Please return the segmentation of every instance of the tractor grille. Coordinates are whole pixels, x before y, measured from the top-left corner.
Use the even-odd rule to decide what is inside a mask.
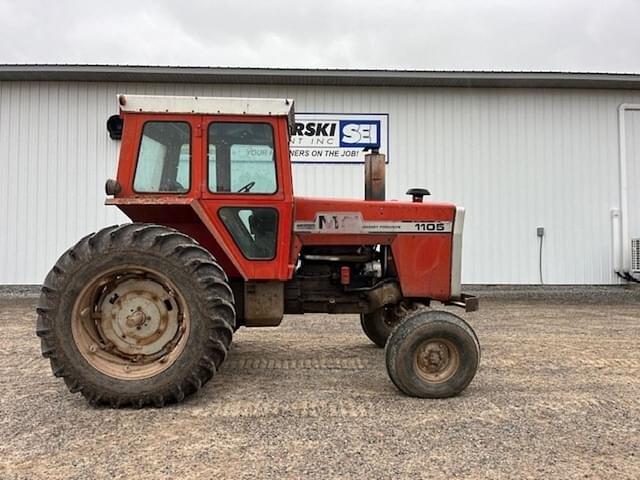
[[[632,239],[632,243],[631,268],[633,272],[640,272],[640,238],[635,238],[637,239]]]

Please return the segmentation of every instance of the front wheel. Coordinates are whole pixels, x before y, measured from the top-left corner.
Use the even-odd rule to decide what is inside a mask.
[[[462,319],[446,311],[420,310],[408,316],[391,333],[386,346],[386,363],[389,376],[398,389],[410,396],[425,398],[443,398],[455,396],[464,390],[475,376],[480,358],[480,347],[472,328]]]

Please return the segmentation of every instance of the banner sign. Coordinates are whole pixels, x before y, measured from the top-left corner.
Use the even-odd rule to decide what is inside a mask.
[[[296,123],[290,144],[291,159],[293,163],[364,163],[365,149],[378,148],[380,153],[386,154],[388,163],[388,114],[339,114],[317,113],[295,113]]]

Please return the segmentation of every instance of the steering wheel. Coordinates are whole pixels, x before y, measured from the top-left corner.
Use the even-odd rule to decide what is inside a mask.
[[[254,187],[255,183],[255,181],[251,181],[242,187],[236,192],[239,193],[248,193]]]

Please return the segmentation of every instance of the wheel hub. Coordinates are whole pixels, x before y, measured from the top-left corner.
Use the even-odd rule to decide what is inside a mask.
[[[127,327],[131,328],[132,327],[136,327],[139,331],[143,325],[145,325],[149,317],[143,312],[141,311],[141,307],[137,307],[136,311],[127,317],[127,321],[126,323]]]
[[[419,362],[423,368],[429,372],[434,373],[441,371],[447,366],[449,359],[449,355],[447,347],[440,342],[429,342],[422,350],[420,354]]]
[[[101,319],[100,327],[105,339],[115,346],[118,351],[126,355],[152,355],[160,353],[176,334],[179,327],[178,308],[174,298],[159,284],[149,279],[129,279],[119,284],[106,295],[100,306]]]
[[[459,365],[459,355],[457,350],[453,344],[448,340],[442,339],[432,339],[422,343],[416,351],[415,359],[416,373],[427,382],[434,383],[438,383],[443,382],[450,378],[456,371]]]
[[[184,299],[166,277],[159,273],[136,268],[125,270],[113,270],[96,277],[85,289],[74,306],[72,329],[77,346],[87,361],[101,372],[113,377],[129,380],[149,377],[157,374],[171,366],[183,350],[189,331],[189,318]]]

